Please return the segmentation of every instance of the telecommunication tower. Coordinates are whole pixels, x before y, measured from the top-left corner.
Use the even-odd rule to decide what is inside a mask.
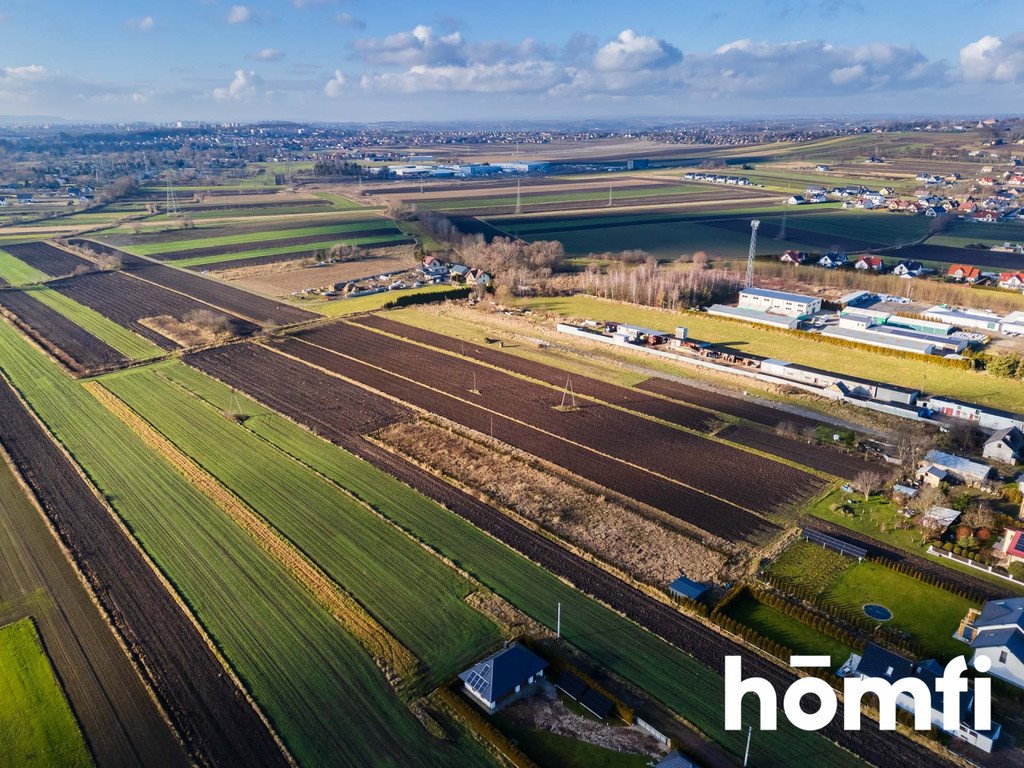
[[[751,221],[751,235],[746,274],[744,284],[745,289],[753,287],[754,265],[756,251],[757,233],[760,221],[756,219]]]

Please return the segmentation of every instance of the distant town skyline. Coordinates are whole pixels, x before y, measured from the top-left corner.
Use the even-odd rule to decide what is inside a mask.
[[[98,122],[198,120],[239,121],[282,119],[335,122],[575,119],[593,118],[810,115],[1014,113],[1024,97],[1024,23],[1015,0],[886,4],[831,0],[749,0],[711,5],[653,0],[644,4],[523,2],[501,5],[466,1],[373,3],[368,0],[271,0],[233,3],[229,0],[131,1],[8,0],[0,5],[0,115],[42,115]]]

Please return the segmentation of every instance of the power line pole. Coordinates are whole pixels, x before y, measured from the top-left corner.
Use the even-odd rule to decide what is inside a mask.
[[[167,215],[173,217],[179,214],[178,206],[175,194],[172,185],[172,181],[170,176],[168,176],[166,186],[166,211]]]
[[[612,197],[613,189],[612,185],[609,185],[609,189],[608,200],[607,206],[610,207],[612,206]]]
[[[748,726],[748,737],[746,747],[744,760],[743,764],[744,768],[746,768],[748,764],[750,749],[752,734],[752,726]]]
[[[561,638],[561,604],[559,601],[557,604],[556,633],[556,637]]]
[[[521,214],[521,182],[517,180],[517,190],[516,197],[515,214]]]
[[[754,263],[756,251],[757,233],[760,221],[756,219],[751,221],[751,237],[748,256],[748,260],[746,274],[744,284],[745,289],[753,287],[754,269]]]

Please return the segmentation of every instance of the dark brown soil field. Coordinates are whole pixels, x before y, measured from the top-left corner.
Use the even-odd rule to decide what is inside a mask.
[[[0,380],[0,442],[14,461],[130,648],[141,660],[165,708],[191,752],[202,763],[227,766],[286,766],[286,761],[252,706],[229,678],[203,638],[165,588],[144,557],[39,423],[30,415],[6,380]]]
[[[117,272],[105,272],[84,275],[50,283],[50,287],[149,339],[165,350],[178,349],[181,345],[139,323],[140,319],[163,315],[169,315],[180,320],[186,314],[194,310],[209,310],[209,306],[191,298]],[[242,335],[250,334],[258,330],[257,326],[234,316],[232,322],[237,332]]]
[[[76,372],[83,372],[121,365],[127,362],[126,358],[116,350],[58,312],[22,291],[6,290],[0,292],[0,305],[18,318],[20,327],[63,363]]]
[[[469,343],[391,320],[379,315],[365,315],[349,321],[463,355],[497,367],[561,387],[569,380],[576,393],[694,429],[707,430],[721,423],[715,415],[691,406],[698,405],[772,427],[787,421],[800,428],[814,427],[816,422],[805,417],[703,389],[679,384],[663,379],[652,379],[640,385],[640,389],[623,387],[587,377],[570,374],[561,369],[506,353],[497,348]],[[860,457],[757,428],[736,425],[717,433],[726,439],[849,479],[872,465]],[[642,391],[659,392],[657,381],[664,385],[661,393],[673,397],[674,401],[647,395]]]
[[[84,267],[92,269],[94,265],[90,262],[78,256],[44,242],[35,242],[16,245],[3,245],[3,250],[22,261],[52,277],[59,277],[71,274],[77,268]]]
[[[316,319],[319,315],[244,291],[222,282],[146,260],[123,251],[92,241],[74,241],[87,247],[117,254],[121,258],[124,271],[158,286],[182,293],[230,313],[266,326],[281,326]]]
[[[891,252],[892,256],[902,259],[909,259],[950,263],[959,263],[1008,271],[1024,269],[1024,256],[1019,254],[995,252],[986,249],[974,248],[961,248],[924,243],[899,249]],[[979,234],[984,235],[984,226],[983,224],[979,225]]]
[[[4,457],[0,455],[0,605],[0,626],[28,616],[35,621],[45,648],[99,768],[133,768],[154,765],[182,768],[190,764],[183,750],[135,669],[40,513],[27,496]]]
[[[380,226],[369,226],[365,229],[331,234],[309,235],[298,237],[232,244],[150,254],[150,258],[166,261],[173,261],[183,259],[237,253],[268,248],[276,248],[288,246],[296,246],[324,242],[331,239],[344,240],[357,238],[380,237],[396,234],[396,229],[381,222]]]
[[[720,393],[658,377],[653,377],[637,385],[637,388],[665,396],[679,401],[703,406],[756,423],[771,427],[775,427],[784,422],[791,422],[799,428],[815,427],[819,422],[809,418],[729,395]]]
[[[818,485],[817,479],[803,472],[610,407],[580,400],[578,411],[557,411],[564,393],[498,371],[346,324],[335,324],[300,333],[296,339],[412,379],[444,396],[471,401],[486,410],[525,422],[532,427],[542,429],[565,441],[570,441],[660,474],[754,511],[769,511],[799,499],[809,487]],[[760,486],[757,490],[736,488],[735,477],[743,477]],[[344,359],[334,355],[327,368],[345,370]],[[480,395],[469,391],[475,384]]]

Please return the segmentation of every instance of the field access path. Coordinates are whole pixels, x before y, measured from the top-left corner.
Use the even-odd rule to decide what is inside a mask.
[[[11,457],[134,655],[139,659],[164,707],[192,755],[201,763],[219,766],[288,766],[288,761],[253,707],[229,676],[196,625],[192,623],[128,533],[85,480],[76,467],[22,401],[6,378],[0,378],[0,444]]]
[[[721,675],[726,655],[742,655],[745,675],[765,676],[781,692],[797,679],[795,673],[768,660],[759,653],[720,634],[706,624],[650,596],[501,512],[393,453],[366,440],[363,435],[380,425],[382,413],[396,417],[391,401],[296,359],[247,342],[186,355],[185,362],[238,390],[362,458],[436,502],[515,551],[695,658],[700,663]],[[840,716],[822,734],[875,766],[908,765],[953,766],[951,761],[904,737],[880,732],[873,721],[866,720],[864,730],[853,732],[843,731]]]

